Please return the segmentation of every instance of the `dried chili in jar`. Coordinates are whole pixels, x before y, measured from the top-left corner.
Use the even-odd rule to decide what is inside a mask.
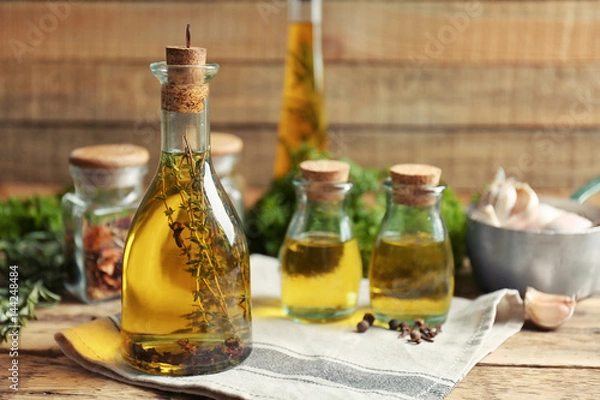
[[[62,202],[65,227],[65,261],[68,273],[65,286],[71,293],[84,302],[94,302],[118,297],[121,292],[121,283],[123,248],[132,219],[143,194],[143,179],[146,173],[149,154],[145,148],[128,144],[113,144],[78,148],[71,152],[69,159],[70,171],[73,178],[75,191],[64,196]]]

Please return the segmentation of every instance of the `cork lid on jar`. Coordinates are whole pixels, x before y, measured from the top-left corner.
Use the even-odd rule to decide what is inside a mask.
[[[427,187],[438,187],[441,175],[441,169],[434,166],[422,164],[398,164],[390,167],[390,174],[392,182],[398,186],[394,188],[394,202],[407,205],[420,207],[432,205],[436,203],[437,199]]]
[[[143,147],[131,144],[104,144],[77,148],[71,152],[69,158],[69,163],[74,166],[85,169],[116,169],[144,165],[148,163],[149,159],[149,152]]]
[[[339,184],[347,183],[349,175],[350,165],[344,162],[332,160],[310,160],[300,163],[300,167],[302,176],[308,183],[308,198],[315,201],[338,201],[343,199],[346,191],[341,188]]]
[[[434,166],[423,164],[398,164],[390,167],[390,172],[391,178],[394,183],[406,185],[435,186],[439,184],[441,173],[441,169]]]
[[[338,183],[348,182],[348,180],[350,165],[342,161],[330,160],[309,160],[300,163],[300,167],[303,178],[309,181],[317,182]]]
[[[223,156],[228,155],[237,154],[241,152],[243,148],[243,143],[242,139],[235,135],[227,133],[219,132],[211,132],[210,138],[211,140],[211,154],[214,156]]]

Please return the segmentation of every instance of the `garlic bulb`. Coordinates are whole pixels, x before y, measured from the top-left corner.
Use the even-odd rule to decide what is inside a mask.
[[[547,329],[554,329],[558,327],[568,320],[573,314],[576,303],[575,297],[570,297],[562,295],[548,294],[539,291],[531,287],[527,287],[524,300],[525,315],[525,319],[533,322],[536,326]]]
[[[470,218],[492,226],[523,230],[549,230],[568,233],[580,232],[593,226],[591,221],[574,213],[568,212],[540,202],[539,198],[533,189],[528,184],[517,181],[511,178],[506,178],[504,171],[500,167],[494,179],[483,192],[479,201],[471,211]]]

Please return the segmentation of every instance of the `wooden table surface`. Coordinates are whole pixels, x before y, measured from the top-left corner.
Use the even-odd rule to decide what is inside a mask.
[[[448,399],[505,399],[509,400],[530,399],[594,399],[600,396],[600,294],[578,302],[573,318],[555,331],[541,331],[526,325],[523,329],[478,363],[451,393]],[[108,379],[84,369],[63,355],[53,338],[54,333],[92,320],[119,312],[120,304],[119,300],[87,306],[66,298],[59,306],[38,309],[38,320],[30,322],[20,333],[18,350],[19,382],[17,396],[26,398],[129,399],[190,399],[194,396],[140,388]],[[0,356],[0,398],[6,398],[3,394],[14,394],[9,385],[7,369],[13,359],[9,354],[10,349],[4,342]],[[471,275],[463,274],[458,277],[456,294],[471,297],[475,294]]]
[[[545,399],[594,399],[600,395],[600,297],[593,297],[578,303],[574,316],[565,324],[555,331],[540,331],[528,326],[508,340],[474,367],[461,383],[453,390],[448,399]],[[46,398],[50,395],[57,398],[106,399],[190,399],[192,396],[145,389],[117,382],[85,370],[62,354],[53,338],[54,333],[120,311],[119,300],[95,305],[84,305],[71,301],[66,301],[55,307],[40,309],[37,321],[31,321],[19,336],[19,395],[31,398]],[[0,357],[1,375],[7,376],[7,369],[12,361],[4,344]],[[3,378],[0,393],[10,393],[7,380]]]

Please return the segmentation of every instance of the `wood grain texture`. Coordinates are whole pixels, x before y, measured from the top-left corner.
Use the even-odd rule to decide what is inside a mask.
[[[349,157],[363,166],[385,168],[400,162],[417,162],[435,165],[442,169],[444,180],[456,189],[476,191],[492,178],[497,168],[502,167],[512,176],[530,183],[534,189],[559,189],[572,190],[599,174],[600,162],[596,149],[600,148],[600,136],[593,131],[577,130],[558,135],[550,131],[520,129],[520,130],[449,128],[416,129],[384,127],[331,126],[330,134],[333,157]],[[68,153],[74,148],[97,143],[133,143],[147,147],[151,155],[148,179],[153,176],[160,152],[160,139],[158,123],[97,126],[82,127],[78,125],[34,125],[5,128],[3,135],[3,144],[0,148],[0,182],[45,182],[66,185],[71,182],[67,166]],[[233,133],[241,137],[245,144],[238,169],[250,186],[264,187],[270,183],[276,142],[276,125],[229,125],[213,124],[213,130]]]
[[[599,342],[596,337],[600,335],[600,297],[594,297],[580,302],[572,319],[557,330],[548,332],[525,329],[512,337],[472,369],[464,379],[450,394],[449,399],[574,399],[592,399],[596,392],[600,370],[600,355]],[[62,354],[52,339],[54,332],[84,323],[94,318],[98,318],[118,312],[120,305],[118,300],[92,305],[76,304],[68,299],[57,307],[38,309],[39,320],[30,322],[20,337],[19,362],[20,374],[19,395],[29,398],[53,396],[57,398],[118,399],[153,398],[187,399],[192,397],[136,387],[120,383],[90,372],[81,368]],[[7,353],[0,353],[0,365],[7,365],[10,359]]]
[[[538,400],[567,400],[578,399],[592,400],[597,392],[599,370],[592,368],[528,368],[492,366],[475,366],[459,385],[448,395],[447,400],[478,400],[482,399],[503,400],[525,399]],[[45,398],[102,399],[166,399],[179,400],[198,399],[200,397],[142,388],[122,383],[105,378],[81,368],[63,355],[49,356],[33,354],[25,354],[19,358],[21,377],[17,398],[21,397],[30,399]],[[0,365],[5,365],[9,360],[7,354],[0,354]],[[1,387],[0,392],[8,394],[6,387]]]
[[[399,1],[333,0],[324,3],[324,50],[326,62],[326,97],[334,155],[352,157],[365,166],[385,167],[400,161],[423,161],[441,166],[447,179],[458,188],[476,190],[501,166],[540,189],[572,189],[600,173],[600,164],[594,152],[600,127],[600,23],[598,2],[582,0],[542,1]],[[80,145],[127,141],[147,146],[154,153],[150,164],[155,166],[159,144],[157,125],[159,85],[148,69],[148,63],[164,58],[163,46],[183,42],[183,20],[193,24],[193,43],[209,47],[209,60],[221,63],[223,68],[211,88],[213,129],[229,130],[243,137],[246,144],[241,165],[250,185],[265,186],[270,180],[276,128],[280,113],[287,14],[284,0],[134,2],[130,1],[53,2],[25,1],[0,3],[0,43],[0,59],[5,60],[5,73],[0,74],[0,129],[4,145],[0,150],[0,182],[35,181],[63,184],[70,182],[65,162],[69,150]],[[17,63],[13,53],[16,40],[28,45],[21,64]],[[454,38],[450,27],[461,31]]]
[[[527,325],[519,334],[510,338],[499,348],[481,361],[480,365],[528,366],[540,364],[549,367],[588,367],[598,369],[600,374],[600,297],[593,297],[579,302],[576,306],[574,316],[566,323],[554,331],[540,330],[531,325]]]
[[[432,65],[419,68],[408,65],[350,65],[334,64],[326,66],[326,102],[329,121],[333,124],[370,125],[443,126],[520,126],[567,130],[575,127],[600,126],[600,63],[592,65],[545,66],[505,65],[489,67]],[[52,62],[22,65],[9,64],[0,78],[0,120],[55,122],[143,122],[158,120],[160,86],[145,63],[109,64]],[[215,123],[242,124],[277,123],[280,115],[283,65],[257,64],[242,65],[225,62],[211,86],[211,120]]]
[[[538,400],[591,400],[597,397],[598,389],[598,369],[562,368],[521,368],[476,366],[450,394],[446,400],[479,400],[483,399],[496,400],[513,400],[517,399]]]
[[[54,398],[61,399],[68,398],[122,400],[120,399],[169,399],[176,400],[207,399],[207,398],[138,387],[118,382],[83,369],[61,353],[57,354],[19,354],[19,391],[15,394],[9,389],[7,384],[0,387],[0,396],[14,394],[15,398],[40,399]],[[11,361],[8,355],[3,353],[0,357],[0,366],[8,365]]]
[[[323,19],[324,53],[327,60],[358,60],[374,62],[437,63],[511,63],[584,62],[597,61],[600,53],[600,9],[595,1],[376,1],[337,1],[324,2]],[[0,42],[11,44],[0,48],[0,60],[15,60],[15,40],[26,46],[22,60],[152,60],[161,57],[164,46],[183,43],[183,20],[194,26],[194,42],[210,49],[209,59],[232,60],[282,60],[285,53],[286,11],[285,2],[260,0],[252,1],[186,2],[74,2],[65,2],[63,13],[50,10],[45,2],[5,2],[0,5]]]

